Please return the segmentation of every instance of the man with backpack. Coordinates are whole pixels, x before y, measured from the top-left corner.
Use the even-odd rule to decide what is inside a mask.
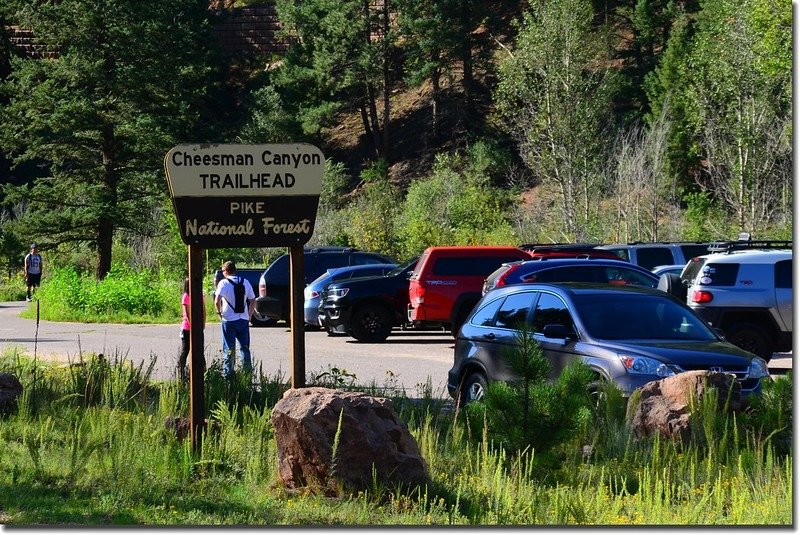
[[[223,360],[223,371],[226,378],[230,380],[233,378],[236,346],[238,340],[242,362],[242,370],[249,374],[252,370],[250,347],[249,321],[255,309],[255,293],[249,281],[236,275],[236,267],[234,261],[226,261],[222,266],[224,278],[220,280],[216,287],[214,300],[216,311],[221,320],[223,342],[222,347],[224,355]]]

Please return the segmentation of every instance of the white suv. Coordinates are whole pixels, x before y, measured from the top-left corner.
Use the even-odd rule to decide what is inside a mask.
[[[713,326],[722,330],[728,341],[767,360],[777,351],[788,351],[792,349],[792,242],[778,241],[741,242],[712,245],[712,253],[691,259],[680,274],[681,286],[686,289],[685,299],[688,305]]]

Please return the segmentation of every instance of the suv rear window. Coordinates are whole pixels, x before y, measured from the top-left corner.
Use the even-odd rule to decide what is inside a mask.
[[[516,257],[510,257],[506,256],[498,257],[489,257],[443,257],[436,260],[431,274],[439,276],[480,276],[485,277],[499,267],[502,263],[519,259]],[[421,261],[418,266],[422,264]]]
[[[721,264],[709,263],[704,266],[698,278],[695,279],[695,284],[703,285],[724,286],[735,286],[740,264],[732,263]]]
[[[606,282],[607,280],[603,275],[601,278],[601,272],[604,268],[599,269],[595,266],[564,266],[560,267],[541,271],[523,278],[523,282]]]
[[[644,247],[637,249],[637,264],[647,269],[651,269],[656,266],[674,264],[675,262],[672,251],[666,247]]]
[[[608,250],[616,255],[623,260],[628,261],[630,261],[629,252],[625,249],[616,249],[610,248]]]

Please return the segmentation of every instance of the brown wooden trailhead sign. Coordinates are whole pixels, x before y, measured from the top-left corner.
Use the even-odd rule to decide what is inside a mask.
[[[179,145],[167,153],[165,160],[166,175],[182,238],[185,243],[205,248],[294,246],[307,243],[313,234],[324,166],[324,157],[319,149],[309,144],[255,145],[210,144],[206,145]]]
[[[305,353],[303,326],[303,246],[313,234],[325,162],[323,154],[316,146],[301,144],[184,144],[174,147],[165,155],[165,172],[182,239],[189,249],[189,286],[191,318],[201,318],[203,313],[202,286],[202,249],[238,247],[290,247],[290,261],[292,354],[292,388],[304,387]],[[193,320],[190,331],[190,422],[192,446],[198,452],[205,418],[203,403],[204,338],[202,329],[196,329]]]

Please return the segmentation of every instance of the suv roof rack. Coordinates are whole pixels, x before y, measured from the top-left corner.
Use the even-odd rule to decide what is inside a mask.
[[[792,249],[793,245],[793,241],[783,240],[751,240],[749,233],[741,233],[738,240],[713,242],[709,247],[709,253],[728,253],[739,250],[758,249]]]
[[[520,245],[519,248],[529,252],[544,252],[568,250],[578,251],[591,250],[602,244],[596,243],[558,243],[536,244],[529,243]]]
[[[345,252],[349,251],[351,252],[357,250],[353,247],[335,246],[313,246],[309,247],[304,247],[304,253],[315,252],[315,253],[334,252]]]

